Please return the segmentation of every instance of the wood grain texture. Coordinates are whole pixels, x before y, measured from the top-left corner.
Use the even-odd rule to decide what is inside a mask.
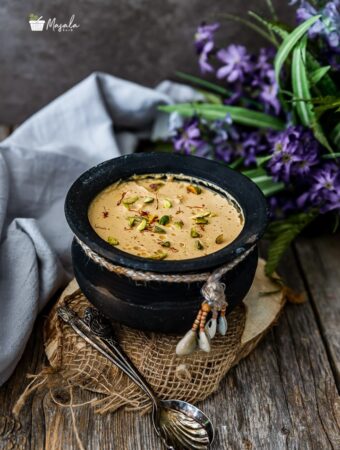
[[[217,434],[213,450],[264,449],[272,450],[291,449],[336,449],[340,447],[339,399],[327,354],[311,303],[296,306],[288,305],[278,323],[254,352],[227,375],[216,394],[199,406],[215,421]],[[20,416],[22,424],[20,430],[15,431],[15,423],[9,415],[15,400],[27,384],[25,373],[38,371],[44,361],[41,338],[41,317],[37,323],[23,358],[11,379],[0,390],[0,401],[2,418],[0,422],[0,450],[15,448],[22,449],[74,450],[79,448],[72,424],[72,415],[69,407],[59,407],[52,400],[47,390],[33,394]],[[74,408],[74,420],[84,449],[89,450],[161,450],[161,446],[153,431],[149,418],[121,411],[115,414],[99,416],[87,405]],[[290,252],[283,264],[285,275],[293,288],[304,289],[294,257]],[[69,392],[54,392],[57,401],[68,404],[70,397]],[[90,399],[86,393],[74,392],[74,403],[85,402]],[[2,425],[7,419],[7,425]]]
[[[340,235],[338,233],[333,235],[324,235],[319,237],[299,239],[296,245],[297,254],[302,270],[320,326],[325,345],[328,352],[338,387],[340,391],[340,291],[339,287],[340,281]]]

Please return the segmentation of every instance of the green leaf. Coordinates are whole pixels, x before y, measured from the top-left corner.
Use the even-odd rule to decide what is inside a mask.
[[[277,45],[277,43],[270,34],[266,33],[264,30],[253,23],[241,17],[233,15],[234,14],[223,14],[223,17],[227,17],[226,18],[242,24],[253,30],[260,35],[272,43],[272,44]]]
[[[325,67],[320,67],[313,71],[310,76],[310,81],[312,85],[314,85],[318,83],[327,73],[330,70],[331,66],[323,66]]]
[[[263,193],[267,197],[283,190],[285,187],[284,183],[274,181],[271,176],[267,175],[267,172],[262,167],[258,167],[260,168],[242,171],[243,175],[247,176],[249,178],[260,188]]]
[[[267,0],[267,5],[272,16],[274,20],[277,20],[277,15],[275,9],[271,0]]]
[[[324,133],[322,128],[320,124],[315,120],[314,120],[311,125],[315,137],[332,155],[334,152],[331,146],[330,145],[328,140]]]
[[[311,103],[309,102],[311,98],[305,65],[306,57],[306,46],[307,42],[305,37],[293,48],[292,64],[292,84],[294,96],[303,100],[298,101],[294,104],[302,124],[306,126],[310,127],[313,119],[313,112]]]
[[[285,187],[284,183],[280,182],[276,182],[269,176],[265,176],[267,177],[252,178],[252,180],[260,189],[265,196],[268,197],[274,194],[275,193],[281,192]]]
[[[340,214],[335,212],[334,223],[333,229],[332,232],[335,233],[337,233],[335,232],[339,229],[340,221]]]
[[[333,159],[340,158],[340,152],[337,152],[335,153],[322,155],[322,158],[325,159]]]
[[[272,155],[265,155],[267,156],[257,157],[256,158],[256,162],[258,167],[262,167],[261,166],[272,158]]]
[[[331,137],[333,144],[334,142],[335,148],[340,149],[340,123],[338,123],[335,127],[331,133]]]
[[[318,88],[322,93],[322,95],[326,96],[331,95],[335,95],[338,93],[338,89],[336,85],[329,74],[327,72],[319,82],[318,84]],[[307,63],[308,68],[309,66],[309,70],[314,71],[320,68],[321,68],[321,66],[319,62],[315,59],[313,55],[308,52],[307,51],[306,57]]]
[[[203,96],[205,101],[211,104],[214,104],[223,105],[223,101],[221,97],[221,96],[215,94],[204,90],[198,89],[198,92]]]
[[[283,39],[288,39],[289,33],[282,24],[279,24],[268,21],[265,20],[253,12],[250,11],[249,14],[263,25],[274,32]],[[324,95],[335,95],[337,92],[337,87],[330,75],[327,72],[319,81],[318,87]],[[308,50],[306,55],[307,61],[307,65],[311,71],[315,71],[321,68],[320,64]]]
[[[242,157],[237,158],[235,161],[231,162],[233,163],[228,164],[228,167],[232,168],[230,169],[235,169],[242,165],[244,158]]]
[[[315,210],[310,212],[296,214],[287,219],[275,221],[270,224],[267,231],[267,236],[270,240],[270,244],[268,252],[268,257],[265,269],[267,276],[271,276],[277,268],[280,261],[283,255],[290,245],[293,240],[300,234],[303,229],[317,217],[318,214]]]
[[[290,33],[280,24],[274,23],[270,21],[268,21],[264,19],[255,13],[249,10],[248,14],[254,18],[269,29],[269,30],[274,32],[283,39],[287,37]]]
[[[242,171],[243,175],[244,175],[252,179],[252,178],[261,176],[266,175],[266,173],[265,169],[264,169],[260,167],[260,168],[246,170]]]
[[[207,120],[221,120],[225,118],[228,113],[234,122],[241,124],[258,128],[269,128],[275,130],[283,130],[285,125],[284,122],[277,118],[263,113],[236,106],[220,105],[214,105],[194,103],[193,104],[187,103],[172,105],[163,105],[158,108],[161,110],[169,113],[176,112],[185,117],[191,117],[195,115],[199,115]]]
[[[289,35],[285,37],[275,56],[274,63],[276,78],[279,85],[280,73],[283,65],[288,56],[293,49],[297,43],[304,35],[308,30],[322,15],[317,15],[310,18],[301,24],[292,31]]]
[[[233,95],[233,92],[221,86],[216,84],[192,75],[186,74],[182,72],[176,72],[177,76],[182,79],[189,82],[194,85],[200,86],[207,89],[212,92],[214,92],[224,97],[229,97]],[[241,100],[248,104],[253,105],[258,108],[263,106],[257,101],[243,96]],[[208,94],[202,90],[201,94],[205,96]]]
[[[178,77],[186,81],[188,81],[195,85],[203,87],[211,91],[224,96],[228,97],[232,95],[233,93],[225,88],[216,84],[195,76],[178,71],[177,70],[176,74]]]
[[[268,181],[260,183],[256,183],[264,195],[265,197],[269,197],[275,194],[275,193],[282,192],[285,188],[285,187],[284,183],[280,182],[275,182],[272,180],[268,180]]]
[[[294,97],[294,94],[290,91],[282,89],[280,91],[281,93],[286,95],[290,97]]]
[[[318,107],[317,105],[315,108],[316,116],[319,117],[325,112],[332,109],[336,109],[336,113],[338,108],[340,107],[340,98],[335,100],[336,101],[328,100],[326,99],[332,99],[333,97],[328,96],[323,98],[325,99],[324,103],[320,103]]]

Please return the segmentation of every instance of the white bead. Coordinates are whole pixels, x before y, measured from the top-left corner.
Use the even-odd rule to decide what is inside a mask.
[[[199,336],[199,347],[202,351],[206,352],[210,352],[211,350],[211,348],[208,336],[206,335],[205,331],[200,331]]]
[[[179,356],[183,356],[191,354],[196,348],[197,346],[197,336],[196,332],[191,329],[185,335],[178,343],[176,347],[176,354]]]
[[[218,320],[218,330],[219,334],[224,335],[222,336],[226,335],[228,327],[227,321],[225,317],[224,316],[220,316]]]
[[[207,334],[210,338],[211,339],[213,339],[216,333],[217,327],[217,322],[215,318],[211,318],[206,325],[205,330]]]

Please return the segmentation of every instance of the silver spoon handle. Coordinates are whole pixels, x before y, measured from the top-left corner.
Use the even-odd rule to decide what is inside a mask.
[[[121,349],[118,343],[114,340],[112,335],[105,338],[101,336],[101,332],[99,328],[98,335],[93,329],[93,322],[91,327],[88,320],[85,321],[78,316],[73,310],[65,306],[58,308],[58,316],[71,326],[77,334],[120,369],[136,384],[146,393],[153,402],[154,406],[158,406],[158,401],[151,389]]]

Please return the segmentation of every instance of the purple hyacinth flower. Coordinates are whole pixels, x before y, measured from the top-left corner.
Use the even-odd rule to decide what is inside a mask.
[[[276,84],[275,80],[273,84],[262,84],[259,96],[259,100],[263,103],[266,114],[267,113],[271,112],[271,108],[273,110],[276,115],[278,115],[279,114],[281,109],[281,105],[278,99],[278,93],[279,91],[277,83]]]
[[[291,173],[291,167],[294,162],[300,161],[300,159],[297,155],[298,141],[299,135],[292,128],[294,127],[290,127],[283,132],[274,135],[273,142],[272,157],[268,164],[268,168],[274,179],[278,181],[283,181],[287,183],[290,181]]]
[[[299,8],[297,9],[296,14],[297,21],[300,23],[320,13],[321,18],[312,25],[308,31],[308,35],[310,38],[323,37],[328,46],[333,50],[337,52],[339,50],[340,36],[340,0],[333,0],[328,2],[318,9],[306,1],[302,0]]]
[[[318,14],[317,10],[311,5],[307,2],[305,1],[301,1],[301,6],[297,9],[296,14],[296,18],[299,24],[305,21]],[[321,20],[317,20],[308,30],[308,34],[310,38],[313,38],[322,32],[323,26]]]
[[[339,51],[340,35],[340,0],[334,0],[327,3],[322,11],[322,20],[324,28],[323,33],[327,41],[329,46],[333,49]]]
[[[254,70],[256,71],[258,77],[263,80],[264,79],[268,78],[272,81],[273,64],[273,60],[275,56],[275,51],[274,49],[270,47],[271,48],[261,48],[258,56],[254,66]]]
[[[314,173],[313,178],[313,183],[308,195],[309,199],[314,206],[320,207],[320,212],[324,213],[336,209],[340,209],[340,173],[339,166],[334,163],[328,163]]]
[[[226,141],[214,145],[214,156],[218,159],[226,163],[230,163],[234,158],[235,155],[235,151],[233,146],[230,142]]]
[[[274,134],[268,138],[272,144],[272,157],[267,166],[274,179],[280,181],[287,183],[291,182],[294,177],[301,177],[310,173],[312,167],[319,163],[319,159],[320,147],[310,130],[304,128],[300,126],[290,126],[285,131]]]
[[[204,73],[213,72],[214,70],[212,66],[209,62],[209,56],[212,50],[213,50],[214,44],[213,42],[207,42],[204,47],[199,57],[199,64],[201,72],[204,74]]]
[[[217,52],[217,58],[224,64],[217,70],[217,77],[220,79],[225,79],[229,82],[243,81],[245,77],[245,74],[249,73],[252,69],[252,65],[249,54],[244,46],[231,44],[226,49],[222,49]]]
[[[265,136],[260,133],[261,132],[255,131],[257,132],[246,132],[242,133],[241,138],[241,155],[244,159],[243,163],[247,167],[253,164],[256,164],[256,157],[260,154],[268,150],[268,142]]]
[[[215,157],[227,163],[231,162],[235,155],[235,143],[238,139],[239,135],[236,130],[232,125],[232,120],[230,114],[226,114],[225,119],[212,121],[210,125],[210,130],[212,133],[212,140]]]
[[[189,154],[197,149],[202,146],[203,142],[201,138],[201,132],[199,128],[199,121],[195,118],[185,123],[183,127],[179,129],[173,138],[174,147],[176,151],[181,151]]]
[[[221,24],[217,23],[209,24],[202,23],[197,29],[194,40],[195,46],[198,53],[201,53],[206,43],[211,42],[213,42],[215,33]]]

